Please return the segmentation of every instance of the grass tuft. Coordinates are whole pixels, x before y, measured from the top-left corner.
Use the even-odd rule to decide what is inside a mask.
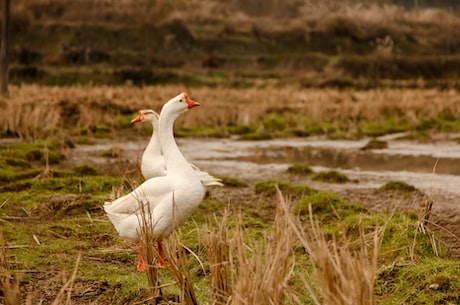
[[[365,208],[353,203],[345,202],[343,198],[333,193],[320,191],[311,194],[303,198],[297,202],[293,211],[303,219],[308,215],[311,209],[315,216],[316,217],[324,222],[334,219],[344,219],[351,215],[358,215],[367,211]]]
[[[313,265],[313,277],[302,276],[302,280],[315,304],[354,304],[371,305],[377,303],[374,291],[374,286],[378,264],[378,255],[386,225],[377,226],[368,234],[360,221],[359,225],[359,237],[356,241],[348,239],[347,235],[342,233],[338,239],[328,240],[318,221],[314,220],[314,213],[310,207],[309,214],[308,232],[304,230],[304,225],[290,215],[289,223],[300,242],[307,252]],[[279,197],[283,196],[278,188]],[[288,209],[285,203],[284,209]],[[357,241],[358,247],[354,246]],[[317,283],[316,287],[313,282]]]
[[[381,186],[378,190],[381,191],[397,191],[403,193],[409,193],[418,191],[417,188],[405,182],[401,181],[393,180],[395,181],[390,181]]]
[[[293,163],[292,165],[288,167],[287,172],[290,173],[302,175],[308,175],[315,172],[313,170],[308,164],[300,163]]]
[[[328,170],[330,171],[325,171],[319,172],[313,175],[312,179],[316,181],[319,181],[331,183],[345,183],[350,181],[350,179],[344,174],[336,170]]]

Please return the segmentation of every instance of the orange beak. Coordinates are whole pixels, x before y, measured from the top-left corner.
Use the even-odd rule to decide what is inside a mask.
[[[185,99],[188,106],[188,109],[198,106],[199,106],[201,105],[197,102],[190,99],[187,93],[183,92]]]
[[[131,121],[132,124],[139,122],[141,122],[143,119],[143,115],[141,111],[139,111],[136,117],[133,119]]]

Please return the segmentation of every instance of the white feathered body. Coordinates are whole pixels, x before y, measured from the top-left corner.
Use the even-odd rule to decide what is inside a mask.
[[[205,194],[205,190],[197,177],[192,177],[198,175],[191,170],[191,179],[187,179],[182,175],[177,176],[169,174],[163,177],[152,178],[146,181],[130,193],[111,202],[105,202],[104,209],[120,236],[134,240],[138,240],[140,235],[140,229],[142,222],[142,207],[147,214],[147,217],[152,217],[153,235],[154,239],[163,239],[170,235],[176,227],[180,225],[190,217],[199,205]]]

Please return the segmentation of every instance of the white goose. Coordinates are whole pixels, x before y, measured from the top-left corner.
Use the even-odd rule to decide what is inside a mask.
[[[158,177],[166,175],[166,166],[164,158],[162,154],[159,136],[159,115],[154,111],[150,109],[145,110],[140,110],[135,118],[131,122],[132,124],[140,122],[151,122],[153,129],[151,138],[148,144],[143,153],[141,164],[141,170],[142,174],[146,180],[151,178]]]
[[[159,257],[157,261],[159,265],[166,265],[161,245],[161,241],[172,233],[174,229],[188,219],[199,205],[205,194],[205,189],[200,180],[200,176],[187,161],[179,150],[173,135],[173,124],[179,115],[200,104],[191,100],[186,93],[182,93],[167,102],[163,107],[159,121],[159,140],[164,156],[167,171],[165,176],[148,179],[133,191],[125,196],[104,204],[104,209],[120,236],[135,240],[140,240],[141,213],[141,207],[147,207],[151,217],[154,238],[158,243]],[[140,252],[138,259],[138,270],[145,270]]]
[[[166,166],[162,152],[159,137],[159,115],[154,111],[150,109],[145,109],[139,111],[136,117],[130,123],[147,122],[151,122],[153,129],[152,135],[148,145],[144,151],[141,162],[141,172],[145,179],[148,179],[166,175]],[[191,165],[198,173],[203,186],[207,187],[210,186],[223,186],[222,180],[213,176],[206,172],[202,171],[197,167],[192,164]]]

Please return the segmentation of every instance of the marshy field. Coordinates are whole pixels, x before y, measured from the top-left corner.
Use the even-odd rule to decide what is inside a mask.
[[[30,1],[12,4],[10,76],[9,93],[0,99],[0,304],[330,304],[460,304],[460,97],[459,84],[460,18],[455,8],[402,6],[397,0],[390,3],[347,1],[326,1],[322,5],[307,1],[230,1],[226,4],[216,1],[120,1]],[[145,273],[135,270],[139,244],[120,238],[103,210],[104,202],[128,193],[143,182],[139,161],[153,131],[150,124],[130,124],[140,109],[159,110],[166,101],[184,91],[201,104],[178,118],[173,129],[179,148],[190,162],[222,180],[224,187],[210,187],[202,203],[190,219],[164,241],[169,267],[150,265]],[[147,255],[157,256],[156,248],[146,244]]]
[[[194,216],[166,241],[168,254],[178,264],[158,270],[162,295],[153,300],[145,272],[136,271],[137,245],[120,239],[102,209],[103,202],[131,190],[142,181],[139,169],[140,158],[151,134],[151,125],[134,126],[129,123],[139,109],[148,108],[159,110],[164,101],[185,89],[181,86],[121,87],[82,86],[50,87],[24,85],[10,88],[9,97],[2,99],[1,182],[0,192],[2,241],[2,297],[6,305],[20,299],[26,304],[142,304],[151,302],[234,304],[423,304],[456,304],[460,298],[458,272],[460,255],[459,200],[459,102],[460,95],[457,91],[392,89],[374,90],[300,89],[295,87],[252,89],[213,88],[197,87],[188,90],[201,106],[186,113],[177,121],[175,132],[179,146],[190,161],[224,181],[225,186],[211,188]]]

